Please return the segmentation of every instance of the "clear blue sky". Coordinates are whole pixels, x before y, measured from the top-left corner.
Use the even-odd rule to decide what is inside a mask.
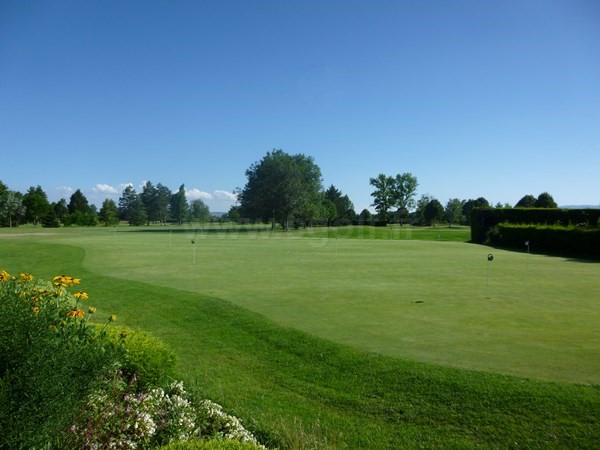
[[[176,189],[184,182],[191,199],[201,195],[213,211],[226,211],[232,202],[231,191],[246,184],[245,170],[274,148],[313,156],[322,171],[325,186],[333,184],[349,196],[359,211],[371,204],[369,177],[410,172],[419,179],[418,195],[429,194],[442,201],[486,197],[490,202],[515,203],[524,195],[549,191],[560,205],[600,204],[600,2],[595,0],[409,1],[302,0],[184,1],[36,1],[0,0],[0,178],[10,189],[25,192],[29,186],[41,184],[52,202],[80,188],[90,201],[99,205],[106,196],[117,200],[127,182],[138,188],[146,179]]]

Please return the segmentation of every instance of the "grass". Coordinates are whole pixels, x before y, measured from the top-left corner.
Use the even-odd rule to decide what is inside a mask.
[[[99,229],[92,231],[59,231],[57,235],[0,239],[0,265],[12,272],[26,270],[42,277],[65,272],[79,277],[103,314],[117,313],[120,323],[143,328],[164,339],[180,355],[180,369],[190,383],[243,418],[269,442],[294,448],[311,447],[391,448],[424,446],[467,447],[598,447],[599,439],[600,394],[598,385],[597,282],[599,264],[499,251],[463,243],[307,238],[300,233],[196,233],[191,229],[178,233],[122,233]],[[595,386],[540,381],[496,374],[491,372],[514,373],[540,379],[591,383]],[[195,265],[191,238],[197,241]],[[486,262],[490,250],[496,257],[493,263]]]

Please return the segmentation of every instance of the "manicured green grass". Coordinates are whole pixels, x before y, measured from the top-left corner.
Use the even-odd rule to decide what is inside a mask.
[[[218,297],[264,315],[281,325],[293,327],[317,336],[367,351],[420,361],[550,380],[599,384],[600,380],[600,338],[597,325],[600,321],[600,264],[506,251],[460,242],[407,240],[303,238],[306,232],[232,231],[226,233],[198,232],[196,228],[182,227],[173,232],[137,232],[107,229],[82,230],[45,237],[27,237],[46,241],[68,243],[85,249],[85,268],[95,273]],[[492,263],[486,259],[490,252],[496,257]]]
[[[0,240],[0,267],[47,277],[60,272],[78,276],[103,315],[116,313],[121,323],[151,331],[172,346],[180,356],[180,371],[210,398],[219,401],[274,444],[298,448],[333,446],[359,448],[510,446],[543,447],[597,447],[599,443],[600,392],[598,382],[598,264],[498,251],[465,243],[302,238],[301,233],[196,233],[191,229],[178,233],[136,233],[97,229]],[[527,375],[534,378],[593,383],[597,386],[549,383],[414,362],[408,360]],[[487,253],[496,255],[492,264],[487,262]]]

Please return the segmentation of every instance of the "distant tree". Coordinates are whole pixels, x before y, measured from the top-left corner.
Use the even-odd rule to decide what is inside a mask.
[[[139,226],[144,225],[147,221],[147,216],[146,209],[143,203],[140,195],[136,195],[131,205],[130,216],[128,223],[132,226]]]
[[[39,185],[36,187],[31,186],[23,197],[23,204],[26,208],[25,217],[25,221],[36,225],[40,222],[42,217],[48,213],[50,206],[46,194]]]
[[[138,199],[138,195],[132,185],[127,185],[123,191],[121,196],[118,201],[119,219],[129,222],[130,224],[134,214],[134,210]]]
[[[372,220],[372,216],[371,212],[367,209],[366,208],[362,210],[357,219],[363,222],[367,222]]]
[[[105,199],[99,212],[98,217],[101,223],[107,226],[117,225],[119,222],[119,213],[118,208],[114,200],[110,199]]]
[[[444,219],[447,221],[449,226],[453,224],[458,224],[463,222],[462,214],[463,202],[457,198],[453,198],[448,201],[444,210]]]
[[[59,221],[63,222],[64,224],[67,214],[68,216],[68,207],[65,199],[63,198],[56,202],[51,204],[51,207]]]
[[[18,225],[19,221],[24,217],[26,211],[23,202],[23,196],[21,193],[9,190],[5,190],[0,198],[0,223],[11,228],[15,225]]]
[[[342,195],[342,192],[332,185],[325,191],[326,198],[330,200],[334,204],[336,212],[336,216],[331,220],[340,219],[352,219],[348,216],[348,212],[351,211],[354,213],[354,207],[352,203],[347,195]]]
[[[150,222],[160,221],[160,213],[158,201],[158,190],[153,185],[150,181],[146,181],[142,189],[140,196],[142,202],[144,206],[147,218],[147,224],[150,225]]]
[[[158,183],[156,187],[157,196],[156,203],[159,215],[159,221],[164,224],[167,222],[168,216],[169,206],[171,199],[171,191],[168,187]]]
[[[96,217],[93,210],[90,206],[87,199],[80,189],[77,189],[71,196],[67,207],[68,213],[64,219],[65,225],[92,226],[96,225]]]
[[[464,216],[467,223],[470,223],[471,217],[471,213],[474,207],[486,208],[491,207],[489,203],[484,197],[480,197],[474,200],[472,199],[466,201],[463,205],[462,211]]]
[[[185,193],[185,187],[183,183],[177,192],[172,194],[169,206],[169,210],[172,218],[179,224],[182,224],[184,220],[187,216],[189,207],[187,201]]]
[[[310,219],[312,214],[318,211],[321,200],[321,193],[322,185],[320,168],[315,163],[313,158],[302,154],[290,155],[280,150],[274,150],[265,155],[262,160],[254,163],[246,170],[247,182],[243,189],[238,191],[238,197],[242,216],[249,218],[271,219],[273,228],[279,220],[287,230],[288,222],[292,218]]]
[[[557,204],[549,193],[545,192],[542,192],[538,197],[535,203],[535,207],[540,208],[558,208]]]
[[[401,224],[408,216],[409,210],[413,208],[416,204],[415,199],[416,192],[418,185],[417,178],[410,173],[397,174],[394,180],[395,181],[394,190],[394,206],[397,207]]]
[[[378,214],[380,220],[387,222],[389,222],[390,216],[390,210],[396,203],[396,184],[394,178],[381,173],[375,178],[371,178],[368,183],[376,189],[370,194],[373,198],[372,206],[374,206]]]
[[[331,226],[333,221],[340,217],[338,211],[334,202],[326,195],[324,195],[322,201],[321,205],[320,212],[321,219],[326,220],[327,226]]]
[[[427,224],[427,219],[426,215],[425,210],[427,206],[434,198],[428,194],[422,194],[416,204],[415,219],[419,225],[423,226]]]
[[[232,206],[231,206],[227,214],[227,219],[230,221],[235,222],[239,221],[241,217],[240,210],[240,206],[238,205],[234,205]]]
[[[78,189],[71,195],[68,207],[68,211],[70,215],[74,213],[79,212],[86,214],[90,212],[90,207],[87,199],[80,189]]]
[[[205,222],[211,220],[211,216],[209,208],[201,199],[198,199],[191,201],[190,206],[189,213],[191,219],[200,222]]]
[[[47,213],[42,217],[40,222],[41,222],[42,227],[47,228],[56,228],[60,227],[60,223],[58,218],[53,208],[49,208]]]
[[[527,194],[519,200],[515,206],[515,208],[531,208],[535,207],[536,203],[536,198],[532,195]]]
[[[344,217],[348,220],[352,221],[356,220],[357,216],[357,215],[354,209],[352,208],[350,209],[348,209],[344,215]]]
[[[443,219],[444,212],[444,208],[440,202],[434,198],[425,206],[424,212],[424,216],[426,223],[432,226],[435,226],[435,224]]]

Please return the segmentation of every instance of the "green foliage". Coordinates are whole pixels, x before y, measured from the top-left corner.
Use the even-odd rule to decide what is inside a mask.
[[[165,386],[176,377],[176,357],[170,348],[162,341],[141,330],[124,327],[111,327],[106,330],[107,339],[115,344],[122,342],[125,352],[123,356],[123,370],[126,376],[136,376],[140,388],[147,388],[151,386]]]
[[[486,242],[489,238],[490,229],[501,223],[524,224],[559,225],[565,227],[575,226],[579,228],[598,228],[600,219],[600,210],[596,209],[563,209],[541,208],[508,208],[502,209],[478,208],[473,210],[471,218],[471,230],[473,242],[480,243]]]
[[[229,440],[215,439],[210,440],[201,440],[179,441],[174,442],[160,448],[160,450],[257,450],[263,448],[255,444]]]
[[[119,213],[119,218],[126,221],[133,226],[139,226],[144,225],[147,221],[146,209],[145,208],[141,197],[135,190],[132,185],[127,185],[124,190],[121,197],[119,199],[119,205],[118,209]]]
[[[189,211],[190,220],[194,221],[203,222],[207,222],[211,217],[210,211],[208,206],[204,202],[202,199],[196,199],[191,201]]]
[[[373,202],[372,206],[374,206],[376,211],[377,211],[379,220],[386,222],[390,221],[390,210],[396,202],[395,179],[382,173],[376,177],[369,180],[370,185],[376,189],[370,194],[373,198]]]
[[[424,212],[424,218],[427,224],[434,226],[435,224],[443,219],[444,209],[441,203],[437,199],[433,198],[433,199],[429,201],[425,207]]]
[[[273,228],[276,222],[281,222],[287,230],[289,219],[311,220],[314,212],[320,209],[321,199],[321,171],[312,158],[303,154],[290,155],[280,150],[274,150],[265,155],[262,160],[254,163],[246,170],[247,182],[238,194],[241,215],[246,218],[272,220]]]
[[[48,212],[50,208],[46,193],[43,191],[42,187],[38,185],[37,187],[30,187],[23,198],[23,205],[26,209],[25,214],[25,220],[35,225],[39,223]]]
[[[529,194],[527,194],[519,200],[515,206],[515,208],[532,208],[536,207],[536,199],[533,195]]]
[[[114,200],[110,199],[105,199],[99,212],[98,217],[99,221],[106,226],[113,226],[119,224],[118,208]]]
[[[182,224],[184,220],[187,216],[189,211],[189,205],[188,205],[185,193],[185,187],[183,183],[176,193],[172,194],[169,205],[169,210],[171,217],[175,220],[177,224]]]
[[[525,242],[529,242],[529,248],[535,252],[587,257],[600,258],[600,229],[587,229],[573,226],[569,227],[541,225],[531,225],[499,224],[490,230],[489,237],[491,244],[500,246],[524,249]]]
[[[84,317],[84,311],[79,308],[80,300],[88,296],[76,292],[80,299],[76,299],[66,288],[75,283],[74,279],[64,276],[55,278],[53,284],[34,279],[26,273],[14,278],[0,271],[0,338],[0,398],[0,448],[39,448],[54,442],[71,421],[73,412],[78,409],[88,388],[108,371],[120,352],[119,347],[103,340],[101,335],[94,333]]]

